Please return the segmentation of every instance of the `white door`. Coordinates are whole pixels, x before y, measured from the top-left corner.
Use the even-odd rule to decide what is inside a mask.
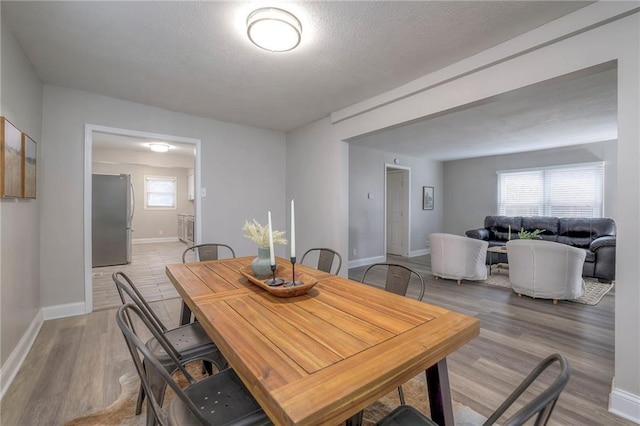
[[[406,220],[405,177],[405,173],[401,170],[388,170],[387,175],[387,254],[406,256],[407,254],[405,236]]]

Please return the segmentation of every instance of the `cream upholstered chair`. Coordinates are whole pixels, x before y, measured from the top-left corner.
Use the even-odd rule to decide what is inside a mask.
[[[459,285],[463,279],[470,280],[485,280],[487,277],[487,268],[485,264],[488,246],[488,242],[471,238],[451,234],[439,233],[429,234],[429,239],[431,254],[431,265],[432,273],[436,278],[455,279]]]
[[[554,242],[539,240],[512,240],[507,243],[507,253],[509,265],[509,277],[513,290],[520,295],[525,295],[537,298],[553,299],[554,304],[560,299],[574,299],[584,294],[584,282],[582,278],[583,265],[586,255],[585,250]]]

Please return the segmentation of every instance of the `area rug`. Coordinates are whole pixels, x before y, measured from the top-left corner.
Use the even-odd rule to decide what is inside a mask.
[[[606,283],[598,282],[598,279],[585,278],[585,293],[579,298],[567,301],[589,305],[597,305],[600,301],[613,287],[615,283]],[[508,272],[497,271],[492,271],[491,275],[487,277],[487,280],[481,282],[488,285],[508,288],[512,288],[509,279]]]
[[[121,391],[120,395],[114,403],[105,408],[85,416],[77,418],[66,423],[65,426],[93,426],[97,425],[130,426],[145,426],[146,403],[143,407],[143,413],[138,416],[134,415],[135,406],[139,384],[139,380],[136,374],[130,373],[120,377]],[[406,402],[423,412],[429,413],[424,373],[412,379],[403,386]],[[388,394],[365,409],[363,417],[363,425],[370,426],[399,405],[399,400],[397,390]],[[480,425],[487,419],[465,405],[453,401],[455,425],[462,426]],[[169,390],[165,398],[165,405],[173,396]]]

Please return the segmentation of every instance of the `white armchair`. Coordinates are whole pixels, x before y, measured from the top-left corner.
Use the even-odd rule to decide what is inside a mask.
[[[558,299],[574,299],[584,295],[584,282],[582,278],[583,265],[586,255],[584,250],[563,244],[540,240],[512,240],[506,243],[509,266],[509,279],[515,292],[536,298],[552,299],[555,305]]]
[[[487,268],[485,264],[488,246],[488,242],[476,239],[451,234],[439,233],[429,234],[429,240],[431,252],[431,265],[432,273],[436,278],[455,279],[459,286],[462,279],[471,280],[485,280],[487,277]]]

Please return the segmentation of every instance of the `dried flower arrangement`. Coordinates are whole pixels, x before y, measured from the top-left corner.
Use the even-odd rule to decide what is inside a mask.
[[[269,248],[269,242],[268,225],[262,225],[253,218],[252,222],[246,221],[242,229],[245,237],[257,243],[260,248]],[[286,232],[282,231],[272,230],[273,239],[273,243],[282,245],[287,244],[287,240],[283,237]]]

